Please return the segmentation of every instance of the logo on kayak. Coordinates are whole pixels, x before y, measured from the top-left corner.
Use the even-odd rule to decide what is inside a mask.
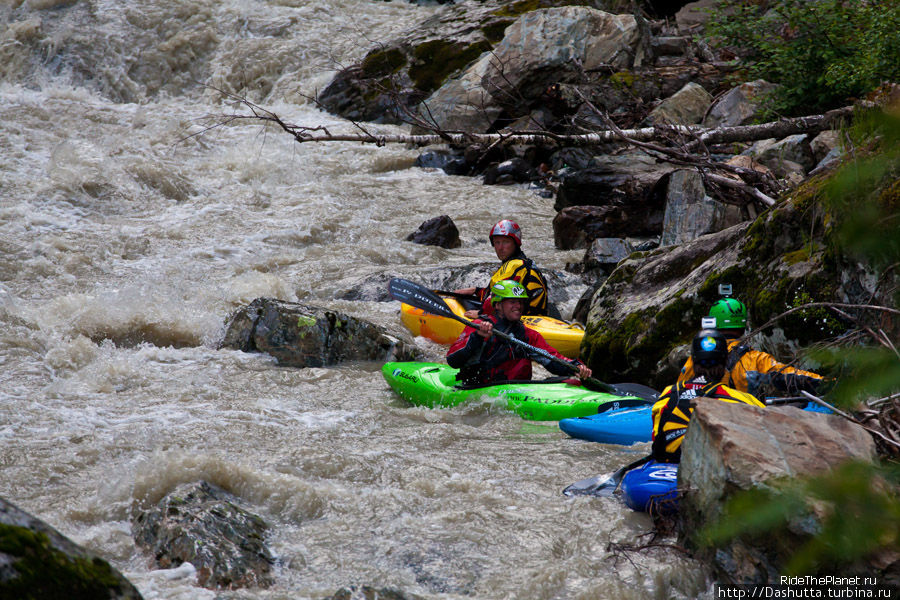
[[[392,376],[396,378],[400,378],[405,379],[414,383],[418,383],[418,379],[414,376],[406,373],[399,368],[397,368],[392,372]]]
[[[652,479],[656,479],[668,481],[677,481],[677,467],[673,468],[665,468],[657,470],[652,471],[648,474],[648,478]]]

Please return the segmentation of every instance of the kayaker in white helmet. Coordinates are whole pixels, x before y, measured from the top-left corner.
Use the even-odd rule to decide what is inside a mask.
[[[522,347],[492,334],[495,329],[545,351],[577,368],[579,379],[591,378],[592,370],[580,361],[568,359],[547,343],[541,334],[524,326],[520,321],[529,297],[523,286],[515,280],[504,280],[494,284],[491,289],[491,302],[494,307],[494,314],[486,314],[472,322],[475,327],[467,326],[459,337],[451,346],[447,354],[447,361],[450,366],[460,369],[458,380],[465,385],[481,385],[504,380],[529,380],[532,375],[531,361],[535,360],[553,374],[562,376],[571,374],[571,370],[564,365],[537,355],[532,358]]]
[[[521,227],[513,221],[503,218],[490,229],[489,237],[496,254],[502,264],[493,275],[487,287],[483,288],[472,287],[455,290],[459,294],[475,295],[482,303],[481,310],[473,309],[466,311],[465,315],[471,319],[477,317],[479,313],[492,314],[493,304],[490,299],[492,285],[504,280],[513,280],[523,285],[528,296],[525,310],[527,315],[548,315],[548,290],[545,278],[521,249],[522,243]]]

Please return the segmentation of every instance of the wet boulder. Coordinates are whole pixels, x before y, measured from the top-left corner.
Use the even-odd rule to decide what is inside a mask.
[[[248,352],[264,352],[276,358],[280,365],[297,367],[320,367],[348,361],[416,360],[420,353],[414,346],[391,335],[382,327],[337,311],[269,298],[258,298],[249,305],[237,311],[229,318],[224,338],[219,347],[236,349]]]
[[[483,183],[486,185],[509,185],[517,183],[524,183],[537,179],[537,172],[528,161],[519,157],[515,157],[510,159],[489,167],[485,171],[483,177]]]
[[[591,0],[537,0],[524,3],[511,3],[500,0],[485,0],[477,2],[454,2],[401,34],[395,39],[380,43],[370,50],[360,62],[341,70],[320,94],[319,101],[326,110],[352,120],[397,123],[405,122],[405,114],[440,87],[450,78],[458,75],[489,51],[503,38],[505,29],[524,13],[531,10],[564,4],[587,4]]]
[[[502,40],[458,77],[447,81],[424,101],[430,117],[441,129],[486,132],[497,127],[497,121],[502,117],[511,121],[528,114],[534,104],[552,84],[575,81],[583,71],[601,67],[605,69],[624,69],[633,67],[641,46],[642,32],[633,15],[614,15],[587,7],[568,6],[531,11],[521,16],[506,28]]]
[[[791,554],[809,541],[817,528],[814,514],[805,519],[790,523],[787,528],[758,539],[738,538],[726,544],[710,547],[705,546],[697,534],[721,516],[725,502],[736,493],[756,488],[777,486],[779,480],[825,473],[850,460],[873,461],[876,453],[875,444],[870,434],[860,426],[836,415],[804,411],[794,407],[762,408],[723,402],[715,399],[699,398],[684,440],[678,478],[679,489],[687,490],[679,503],[681,537],[700,557],[712,563],[720,580],[741,584],[778,583],[779,569]]]
[[[74,600],[100,598],[115,600],[140,600],[142,596],[137,589],[103,558],[73,542],[47,524],[0,497],[0,598],[70,598]]]
[[[407,236],[406,240],[419,244],[439,246],[445,248],[455,248],[461,245],[458,229],[452,219],[446,215],[442,215],[428,220],[422,223],[416,231]]]
[[[173,568],[185,563],[191,563],[196,570],[199,584],[210,589],[223,588],[268,587],[273,583],[272,570],[275,559],[264,540],[267,524],[258,516],[241,507],[237,497],[216,486],[204,481],[181,485],[160,500],[156,506],[136,514],[133,519],[132,532],[137,544],[151,553],[156,564],[165,569]]]

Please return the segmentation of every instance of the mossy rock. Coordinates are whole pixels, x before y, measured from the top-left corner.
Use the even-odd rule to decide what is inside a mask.
[[[684,348],[699,328],[701,317],[708,313],[709,306],[719,298],[718,287],[720,283],[732,283],[735,295],[747,305],[752,327],[759,327],[778,316],[778,320],[751,341],[753,345],[789,362],[797,350],[846,332],[853,324],[839,320],[832,312],[816,307],[780,316],[799,305],[820,302],[867,302],[875,280],[869,268],[843,256],[840,242],[834,238],[832,220],[820,199],[824,181],[813,181],[799,188],[794,195],[750,222],[676,247],[663,248],[644,255],[633,255],[621,263],[592,299],[582,351],[598,378],[610,381],[638,381],[658,388],[673,382],[679,365],[686,359]]]
[[[0,498],[0,565],[4,565],[0,579],[0,598],[14,598],[24,600],[36,600],[48,598],[63,598],[75,600],[92,600],[96,598],[123,599],[141,599],[139,591],[106,561],[69,540],[48,525],[26,513]]]

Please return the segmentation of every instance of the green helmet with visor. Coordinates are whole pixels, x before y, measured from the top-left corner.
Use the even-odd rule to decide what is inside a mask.
[[[513,280],[503,280],[496,283],[490,288],[491,292],[491,301],[492,305],[497,303],[505,299],[521,299],[525,301],[529,300],[526,290],[522,284]]]

